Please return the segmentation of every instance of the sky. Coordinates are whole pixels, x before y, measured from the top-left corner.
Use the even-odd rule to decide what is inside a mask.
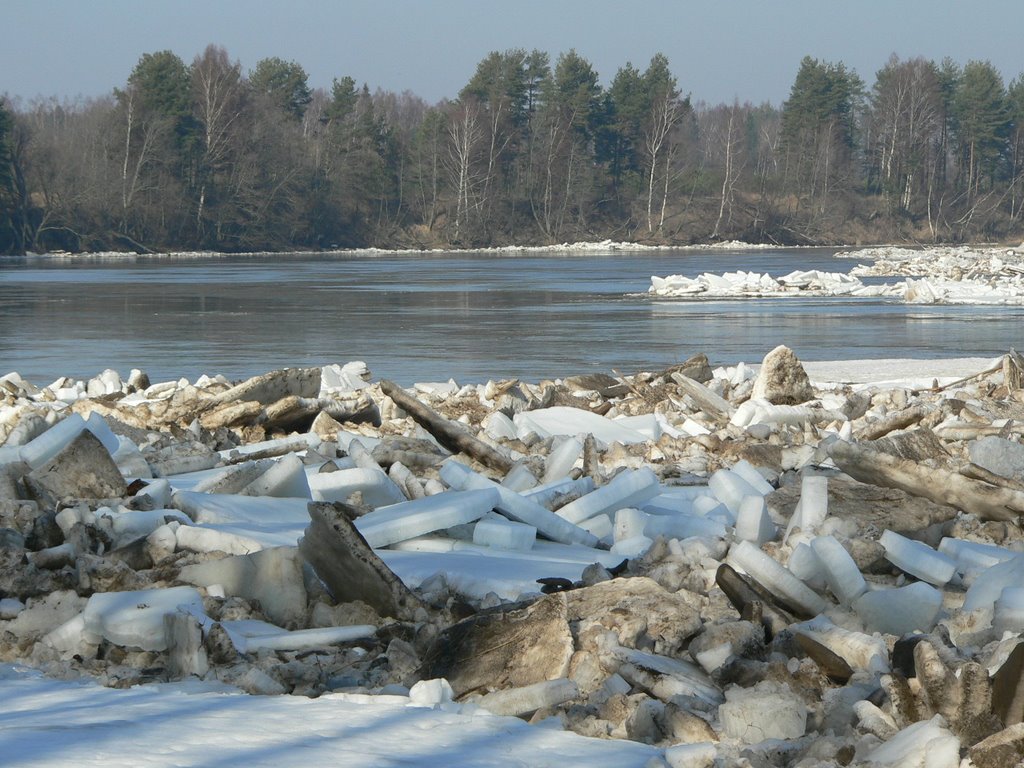
[[[275,56],[300,63],[308,73],[310,86],[329,89],[333,79],[348,75],[374,90],[411,91],[431,103],[455,96],[490,51],[517,48],[545,50],[554,59],[572,48],[591,62],[605,85],[627,61],[643,69],[655,53],[665,53],[683,92],[708,103],[742,101],[781,103],[787,96],[802,57],[806,55],[852,67],[869,85],[891,54],[940,60],[947,55],[962,65],[971,59],[990,60],[1008,82],[1024,71],[1019,35],[1024,27],[1024,1],[1015,0],[649,0],[640,4],[614,0],[278,0],[3,0],[2,11],[4,33],[0,53],[0,93],[27,101],[39,96],[65,98],[102,96],[124,83],[142,53],[170,49],[188,63],[210,43],[220,45],[248,71],[262,58]]]

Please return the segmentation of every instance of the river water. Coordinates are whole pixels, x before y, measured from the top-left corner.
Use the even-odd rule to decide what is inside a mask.
[[[804,360],[887,358],[994,357],[1023,342],[1024,309],[1015,307],[920,306],[876,299],[835,298],[692,301],[654,299],[645,295],[651,275],[715,273],[740,269],[782,275],[799,268],[846,272],[857,262],[834,259],[831,249],[699,250],[556,254],[531,252],[508,254],[462,252],[426,255],[299,255],[111,260],[19,258],[0,260],[0,374],[13,370],[41,385],[63,375],[89,378],[109,366],[126,376],[131,368],[143,368],[154,381],[221,373],[234,380],[280,367],[364,360],[376,377],[407,383],[455,378],[460,383],[515,377],[531,381],[581,372],[653,370],[704,351],[714,363],[757,362],[774,346],[785,342]]]

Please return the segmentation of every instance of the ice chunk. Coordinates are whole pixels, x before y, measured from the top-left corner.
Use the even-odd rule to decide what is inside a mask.
[[[605,514],[600,514],[579,523],[579,527],[592,535],[598,540],[608,545],[613,544],[614,530],[614,525],[609,515]]]
[[[928,632],[934,627],[942,606],[942,593],[923,582],[917,582],[904,587],[867,591],[852,603],[854,610],[862,620],[869,631],[901,636],[915,631]]]
[[[205,587],[220,585],[226,594],[259,601],[265,615],[273,621],[283,625],[304,621],[307,598],[303,575],[303,562],[295,546],[269,548],[250,554],[228,557],[187,565],[180,569],[178,578],[184,582]]]
[[[922,766],[922,768],[958,768],[960,764],[960,740],[944,727],[945,722],[939,714],[928,720],[915,723],[905,728],[864,756],[865,763],[882,768],[902,768],[906,766]]]
[[[728,560],[782,600],[811,616],[821,613],[826,607],[825,601],[799,580],[794,574],[749,542],[741,541],[730,549]]]
[[[968,442],[968,452],[971,462],[1003,477],[1019,480],[1024,480],[1024,446],[1019,442],[996,436],[987,436]]]
[[[1010,559],[992,566],[987,569],[978,576],[968,590],[964,599],[963,608],[964,612],[973,612],[980,609],[993,610],[994,604],[1005,587],[1017,586],[1024,583],[1024,556],[1019,555]]]
[[[739,476],[755,489],[758,494],[765,496],[773,492],[774,488],[754,466],[744,459],[741,459],[731,467],[731,471]]]
[[[257,540],[238,534],[200,526],[181,525],[174,530],[175,544],[175,549],[197,552],[223,552],[230,555],[242,555],[262,550],[263,545]]]
[[[111,522],[114,535],[114,547],[120,547],[134,540],[148,535],[167,522],[168,517],[175,519],[186,525],[191,524],[191,520],[183,513],[174,509],[159,509],[148,511],[115,511],[107,507],[100,507],[95,513],[97,518],[106,516]]]
[[[579,689],[576,682],[567,678],[557,678],[522,687],[505,689],[486,694],[477,702],[482,708],[499,715],[520,716],[542,709],[562,704],[579,696]]]
[[[355,525],[371,547],[377,548],[424,534],[477,520],[496,506],[500,498],[496,488],[477,490],[455,491],[379,508],[357,519]]]
[[[690,744],[679,744],[668,747],[665,751],[665,760],[670,768],[711,768],[714,764],[717,757],[717,746],[711,742],[698,742]]]
[[[798,578],[816,590],[822,590],[827,586],[826,573],[825,567],[816,553],[807,542],[800,542],[794,546],[787,562],[788,569]]]
[[[518,437],[515,425],[510,418],[500,411],[492,411],[485,419],[483,423],[484,433],[493,439],[499,440],[501,439],[514,440]]]
[[[119,441],[105,421],[97,413],[91,413],[87,421],[78,413],[73,413],[19,449],[21,458],[34,470],[43,466],[74,440],[86,428],[95,435],[112,456],[119,448]]]
[[[631,444],[647,442],[648,436],[634,429],[620,425],[610,419],[582,409],[562,406],[526,411],[517,414],[512,418],[519,436],[532,432],[544,438],[554,435],[573,436],[591,434],[598,440],[606,444],[614,443]]]
[[[450,487],[457,490],[488,489],[496,490],[499,495],[498,501],[495,506],[502,513],[518,522],[533,526],[541,534],[552,540],[568,544],[579,544],[592,547],[597,543],[597,538],[590,533],[531,500],[502,486],[475,472],[459,462],[450,459],[442,465],[439,473],[442,480]]]
[[[536,536],[536,527],[510,521],[496,515],[479,520],[473,528],[473,542],[478,545],[491,547],[497,549],[526,551],[532,549]]]
[[[302,461],[294,454],[288,454],[275,462],[264,472],[248,484],[240,493],[244,495],[311,499],[311,492]]]
[[[409,691],[410,706],[419,707],[436,707],[453,702],[454,692],[448,681],[442,678],[417,681]]]
[[[747,496],[742,499],[736,520],[735,531],[737,539],[749,541],[759,545],[771,540],[776,536],[776,528],[768,513],[767,505],[764,497],[758,495],[754,496]]]
[[[369,387],[368,379],[371,372],[364,361],[352,361],[342,365],[334,364],[323,366],[321,370],[321,384],[319,398],[325,398],[335,393],[356,391]]]
[[[817,641],[842,658],[854,669],[860,669],[879,674],[884,674],[890,671],[888,646],[881,637],[845,629],[836,625],[824,616],[818,616],[811,620],[791,627],[792,631],[806,635]]]
[[[637,536],[643,535],[648,516],[638,509],[632,508],[624,508],[616,511],[614,519],[614,540],[617,542]]]
[[[906,538],[887,529],[880,538],[880,542],[886,551],[886,558],[898,568],[926,582],[939,586],[947,584],[956,572],[956,564],[954,560],[940,553],[923,543]]]
[[[1010,586],[1003,589],[994,604],[994,614],[992,624],[998,633],[1008,632],[1019,633],[1024,631],[1024,587]]]
[[[154,589],[137,591],[96,593],[90,597],[83,612],[84,631],[92,635],[101,637],[116,645],[141,648],[145,650],[160,651],[167,647],[163,615],[182,609],[197,616],[204,616],[202,598],[194,588],[181,586],[165,589]]]
[[[824,577],[829,587],[841,604],[848,605],[867,590],[866,582],[852,557],[837,539],[832,536],[818,536],[809,544],[821,563],[824,570]]]
[[[557,514],[566,520],[575,523],[599,514],[613,512],[623,507],[639,505],[661,492],[658,478],[650,468],[645,467],[638,470],[628,470],[621,472],[608,484],[558,509]]]
[[[583,452],[583,443],[574,437],[565,437],[549,454],[545,463],[545,469],[542,481],[548,483],[567,476]]]
[[[517,464],[509,471],[501,482],[502,486],[516,492],[522,492],[530,489],[536,487],[538,483],[537,479],[524,464]]]
[[[148,485],[136,494],[136,497],[146,497],[151,498],[154,508],[167,508],[171,502],[172,489],[168,480],[164,478],[151,480]]]
[[[787,685],[768,682],[761,682],[751,688],[734,687],[726,691],[726,702],[720,706],[718,711],[724,733],[747,744],[755,744],[768,739],[796,739],[804,736],[807,719],[807,708],[802,698],[791,691]]]
[[[15,598],[4,598],[0,600],[0,620],[10,620],[16,617],[25,607],[24,603]]]
[[[358,467],[350,469],[344,469],[332,472],[308,475],[307,479],[313,501],[344,502],[355,492],[360,492],[365,503],[374,507],[386,506],[406,501],[406,497],[394,482],[382,470]]]
[[[628,538],[615,541],[610,550],[614,554],[629,558],[641,557],[653,544],[653,540],[641,534]]]
[[[940,542],[938,549],[939,552],[955,560],[959,571],[982,570],[1015,557],[1019,553],[1004,547],[956,538],[944,537]]]
[[[322,647],[372,637],[376,634],[376,627],[369,625],[355,625],[306,629],[290,631],[266,622],[251,620],[221,622],[239,653],[254,653],[260,650],[291,651]]]
[[[683,539],[696,536],[724,538],[727,534],[726,526],[718,520],[689,514],[676,514],[674,515],[652,515],[647,518],[643,532],[645,536],[652,538],[663,536],[668,538]]]
[[[709,479],[708,484],[715,497],[729,509],[734,515],[738,515],[744,497],[761,495],[739,475],[727,469],[720,469],[712,474]]]
[[[818,475],[804,474],[802,478],[800,499],[786,529],[784,540],[788,540],[792,531],[799,529],[808,533],[814,532],[825,519],[828,512],[828,500],[827,477]]]
[[[574,480],[567,477],[539,486],[521,494],[524,498],[545,508],[550,510],[551,506],[561,499],[577,498],[593,491],[596,486],[592,478],[584,477]]]

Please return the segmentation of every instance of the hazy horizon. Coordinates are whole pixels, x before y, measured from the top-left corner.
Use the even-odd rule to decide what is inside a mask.
[[[606,0],[521,0],[512,7],[486,0],[445,0],[441,2],[347,0],[342,3],[294,0],[285,6],[268,0],[154,0],[144,3],[121,0],[9,0],[5,5],[7,34],[0,50],[0,92],[16,99],[100,97],[123,85],[142,53],[170,49],[188,63],[209,44],[221,45],[248,73],[260,59],[273,56],[298,62],[308,71],[310,87],[329,89],[333,78],[349,76],[373,90],[410,91],[431,103],[455,96],[489,51],[518,48],[547,50],[552,59],[573,48],[591,62],[605,86],[628,61],[642,70],[656,52],[665,53],[684,93],[707,103],[740,101],[781,103],[787,96],[801,59],[807,55],[828,61],[842,61],[871,86],[876,73],[893,52],[905,59],[920,56],[938,61],[948,56],[962,65],[971,59],[990,60],[1008,83],[1024,70],[1018,39],[1024,24],[1024,3],[1012,0],[984,0],[971,4],[930,0],[904,0],[897,5],[877,0],[842,5],[818,0],[790,0],[782,7],[754,0],[678,2],[655,0],[634,8]]]

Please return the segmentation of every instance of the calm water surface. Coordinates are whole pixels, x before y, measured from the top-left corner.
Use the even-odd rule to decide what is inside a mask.
[[[69,262],[38,259],[0,260],[0,374],[14,370],[42,385],[61,375],[88,377],[110,366],[126,376],[131,367],[145,369],[154,381],[218,373],[237,379],[281,367],[365,360],[375,375],[407,382],[454,378],[461,382],[513,377],[531,380],[588,371],[657,369],[703,351],[716,363],[755,362],[778,343],[787,343],[805,360],[910,357],[994,356],[1023,345],[1024,308],[915,306],[870,299],[792,299],[684,302],[646,297],[650,276],[743,269],[779,275],[798,269],[848,270],[856,262],[833,259],[831,249],[765,251],[670,251],[574,255],[466,253],[435,255],[305,255]]]

